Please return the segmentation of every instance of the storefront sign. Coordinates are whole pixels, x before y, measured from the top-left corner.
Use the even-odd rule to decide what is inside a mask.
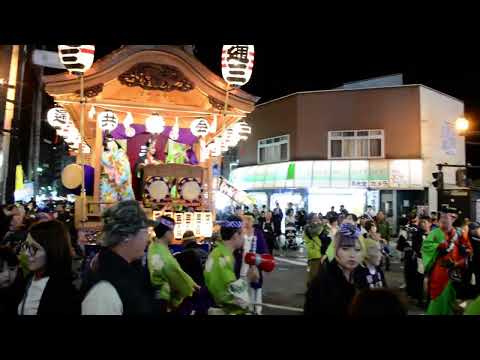
[[[308,161],[300,161],[245,167],[234,169],[231,174],[231,183],[243,190],[293,187],[302,188],[348,188],[352,187],[385,189],[389,188],[398,189],[423,188],[423,160],[413,159],[415,160],[364,160]]]

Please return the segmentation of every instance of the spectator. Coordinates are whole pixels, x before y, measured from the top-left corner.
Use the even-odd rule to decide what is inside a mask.
[[[183,251],[175,255],[175,257],[183,271],[191,277],[196,284],[200,286],[200,291],[193,294],[192,298],[187,298],[180,307],[179,314],[188,315],[193,312],[198,315],[207,315],[209,305],[208,292],[206,289],[203,273],[208,254],[197,242],[193,232],[191,230],[184,233],[182,240]]]
[[[367,208],[366,215],[371,219],[369,220],[373,220],[377,215],[377,214],[371,205],[368,205]]]
[[[470,278],[474,284],[473,289],[475,297],[480,295],[480,224],[476,222],[469,223],[469,231],[468,233],[470,242],[472,246],[473,253],[472,258],[470,265]]]
[[[327,212],[326,216],[328,219],[337,218],[338,218],[338,214],[335,212],[335,208],[336,207],[332,206],[330,211],[328,212]]]
[[[22,273],[19,268],[19,264],[18,259],[14,251],[10,247],[2,246],[0,249],[0,316],[11,315],[17,314],[17,306],[22,299],[24,284]]]
[[[309,217],[308,222],[305,228],[304,236],[304,240],[307,253],[308,265],[308,274],[307,287],[317,274],[321,266],[323,258],[329,245],[328,229],[323,225],[321,223],[316,214],[311,214]]]
[[[339,210],[340,214],[342,214],[346,217],[349,213],[345,208],[344,205],[340,205],[340,209]]]
[[[274,210],[273,211],[273,220],[275,235],[277,237],[281,235],[281,225],[283,218],[283,211],[282,211],[278,202],[276,202],[276,206]]]
[[[336,237],[335,236],[338,231],[338,222],[337,218],[330,217],[328,221],[327,227],[328,229],[328,237],[330,238],[329,245],[326,252],[327,257],[328,261],[332,261],[334,259],[335,255],[335,242],[332,240]]]
[[[150,280],[155,290],[155,301],[159,306],[160,312],[167,312],[176,310],[185,299],[192,296],[195,290],[199,290],[200,286],[186,273],[182,269],[177,261],[170,252],[168,246],[174,239],[174,233],[175,221],[171,218],[166,216],[162,216],[158,219],[159,223],[155,228],[156,239],[149,245],[148,252],[148,268],[150,275]]]
[[[407,316],[407,311],[405,303],[392,291],[388,289],[366,289],[357,294],[353,300],[350,310],[350,315],[355,318],[378,317],[378,318],[399,317]]]
[[[21,251],[25,253],[28,258],[28,268],[31,274],[27,280],[27,284],[23,299],[18,307],[19,315],[64,314],[80,315],[80,306],[78,293],[73,284],[72,261],[70,250],[70,239],[67,231],[61,222],[54,220],[33,225],[30,229]]]
[[[431,212],[431,217],[430,215],[431,221],[431,228],[432,230],[438,227],[438,213],[436,212]]]
[[[275,238],[274,225],[272,219],[272,212],[268,211],[267,210],[265,217],[265,221],[262,222],[261,227],[262,230],[264,235],[265,240],[269,249],[270,254],[273,254],[273,251],[276,247],[278,250],[277,241],[276,243]]]
[[[359,226],[360,232],[362,237],[366,238],[367,232],[367,230],[365,228],[365,224],[368,218],[366,215],[361,215],[359,219],[359,223],[358,228]]]
[[[359,232],[357,228],[351,224],[344,224],[335,236],[335,259],[326,263],[313,280],[307,291],[304,311],[306,315],[315,315],[345,317],[348,315],[348,309],[355,294],[355,288],[353,282],[353,272],[360,262],[361,254],[361,246],[358,238]]]
[[[390,240],[391,234],[391,229],[390,224],[386,221],[384,213],[382,211],[378,211],[376,218],[376,221],[377,229],[381,236],[387,243],[388,244]]]
[[[148,315],[153,313],[152,300],[152,293],[145,283],[144,274],[131,264],[143,257],[147,244],[150,226],[155,226],[156,222],[148,219],[143,210],[135,200],[121,201],[105,211],[102,216],[103,220],[103,244],[105,248],[101,250],[87,277],[82,292],[85,296],[82,305],[82,315]]]

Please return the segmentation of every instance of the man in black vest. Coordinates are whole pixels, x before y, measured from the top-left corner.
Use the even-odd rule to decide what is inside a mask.
[[[84,299],[82,303],[82,315],[149,315],[153,313],[153,297],[146,281],[141,266],[137,266],[138,262],[144,255],[148,240],[148,227],[157,225],[155,221],[149,220],[143,210],[135,200],[121,201],[105,211],[102,216],[104,224],[103,231],[104,235],[103,242],[104,247],[94,260],[83,286]]]

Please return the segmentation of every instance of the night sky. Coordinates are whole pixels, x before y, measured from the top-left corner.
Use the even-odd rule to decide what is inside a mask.
[[[480,68],[476,56],[443,47],[419,46],[415,44],[388,45],[371,42],[359,43],[355,46],[350,43],[344,47],[340,41],[334,45],[311,41],[307,43],[255,43],[255,67],[250,82],[242,88],[248,92],[261,98],[259,103],[274,99],[294,92],[331,89],[348,82],[397,73],[403,73],[405,83],[419,83],[436,89],[464,101],[466,117],[471,121],[472,128],[480,129],[480,99],[478,95],[478,86],[480,82]],[[220,57],[222,44],[211,45],[195,44],[195,56],[212,71],[221,76]],[[467,150],[467,161],[478,166],[480,145],[468,145]],[[100,44],[96,44],[96,60],[121,46],[117,44],[107,46]],[[472,137],[475,142],[480,140]]]

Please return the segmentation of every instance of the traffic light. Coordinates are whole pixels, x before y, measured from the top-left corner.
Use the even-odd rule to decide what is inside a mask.
[[[432,180],[432,184],[435,188],[439,188],[439,189],[443,188],[444,183],[443,182],[443,173],[441,172],[435,172],[437,173],[432,173],[432,175],[435,180],[433,182]]]

